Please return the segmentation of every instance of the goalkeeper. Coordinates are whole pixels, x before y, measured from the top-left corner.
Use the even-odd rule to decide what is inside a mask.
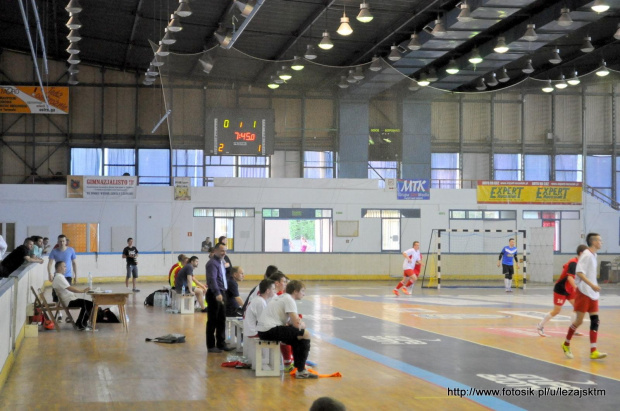
[[[509,245],[504,247],[500,253],[497,265],[499,267],[501,262],[502,272],[505,277],[504,281],[505,285],[505,292],[512,292],[512,278],[514,274],[514,267],[519,268],[518,264],[517,251],[514,238],[509,238]]]

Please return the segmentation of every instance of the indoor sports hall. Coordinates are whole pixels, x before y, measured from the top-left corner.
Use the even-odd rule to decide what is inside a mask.
[[[620,0],[209,0],[27,1],[0,2],[0,399],[1,409],[171,409],[182,405],[232,409],[308,409],[318,397],[331,396],[350,409],[616,409],[615,393],[619,387],[620,211]],[[265,373],[233,366],[253,359],[207,347],[206,324],[210,315],[201,298],[177,297],[168,277],[182,256],[199,258],[192,271],[199,283],[236,281],[243,301],[273,264],[291,280],[304,281],[306,294],[295,303],[311,339],[308,366],[321,377],[306,381],[282,369],[286,362],[275,354]],[[583,323],[575,331],[572,305],[566,301],[558,315],[548,320],[561,292],[576,293],[571,271],[588,299]],[[225,242],[228,268],[243,267],[245,279],[207,276],[214,246]],[[106,323],[109,313],[90,317],[64,307],[69,291],[82,307],[112,308],[121,324]],[[248,344],[239,321],[232,316],[226,321],[227,349]],[[170,334],[183,335],[185,343],[165,344],[152,340]],[[572,359],[562,347],[569,337]],[[590,246],[578,259],[578,246]]]

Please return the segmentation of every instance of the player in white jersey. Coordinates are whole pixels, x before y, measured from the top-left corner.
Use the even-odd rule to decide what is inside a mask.
[[[422,260],[422,256],[419,250],[420,246],[419,241],[414,241],[412,247],[401,254],[405,257],[403,264],[403,277],[392,292],[397,296],[399,296],[399,290],[405,294],[410,296],[410,292],[406,288],[412,286],[419,276],[421,268],[423,265]]]

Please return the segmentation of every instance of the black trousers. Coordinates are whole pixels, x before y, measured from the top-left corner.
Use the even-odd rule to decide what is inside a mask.
[[[303,336],[305,330],[301,330],[292,326],[286,325],[288,326],[278,326],[264,332],[259,331],[258,334],[261,340],[277,341],[282,342],[292,347],[294,360],[294,364],[298,371],[303,371],[310,351],[310,340],[304,339],[298,339],[298,336]]]
[[[226,298],[223,294],[223,299],[221,303],[216,300],[216,296],[209,288],[206,293],[207,305],[207,313],[208,317],[206,327],[206,342],[207,348],[212,348],[216,347],[222,349],[225,347],[225,336],[226,314]]]
[[[77,299],[70,302],[67,308],[81,308],[79,315],[76,321],[76,325],[81,328],[86,327],[88,323],[91,313],[93,309],[93,305],[92,301],[83,299]]]

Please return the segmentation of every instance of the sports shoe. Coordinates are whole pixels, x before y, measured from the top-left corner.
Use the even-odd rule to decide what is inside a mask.
[[[63,319],[63,316],[62,315],[58,315],[56,319],[57,324],[58,323],[61,323]]]
[[[397,289],[393,289],[393,292],[398,298],[399,294],[399,293]]]
[[[602,359],[606,357],[607,357],[607,353],[603,353],[596,350],[590,354],[590,358],[593,359]]]
[[[289,373],[294,369],[294,365],[292,362],[291,364],[285,365],[284,367],[284,371],[285,373]]]
[[[83,327],[78,327],[78,330],[81,331],[90,331],[94,330],[91,328],[93,327],[87,326]]]
[[[580,332],[576,332],[575,331],[574,336],[584,336],[584,334]]]
[[[405,288],[407,287],[403,287],[400,290],[403,294],[407,295],[411,295],[411,293]]]
[[[310,373],[306,370],[302,370],[304,371],[299,371],[295,374],[295,378],[298,379],[318,379],[318,375]]]
[[[140,290],[138,289],[133,289],[131,290],[135,293],[140,292]]]
[[[226,346],[222,348],[219,348],[224,351],[228,352],[236,350],[236,347],[234,346]]]
[[[542,337],[546,337],[547,336],[544,332],[544,327],[539,327],[541,326],[537,325],[537,330],[538,334]]]
[[[562,348],[564,353],[567,358],[572,359],[574,358],[573,354],[572,354],[570,346],[565,345],[565,343],[562,343]]]
[[[211,348],[208,348],[208,352],[211,353],[220,353],[224,352],[220,349],[215,347]]]

